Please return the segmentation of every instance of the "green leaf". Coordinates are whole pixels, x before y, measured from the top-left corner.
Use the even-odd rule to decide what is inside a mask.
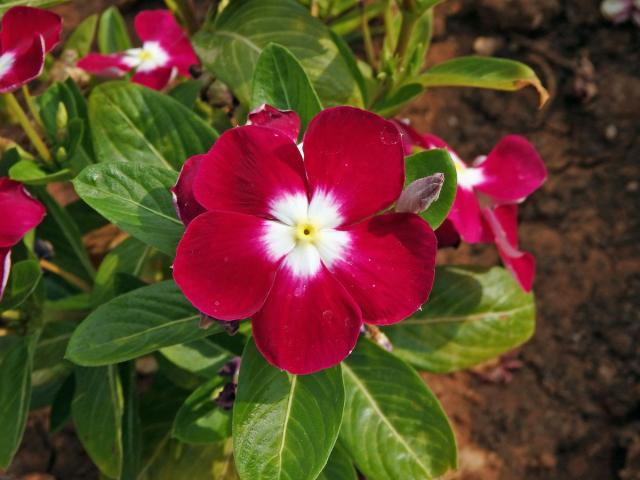
[[[343,365],[346,400],[344,416],[340,437],[360,471],[370,480],[427,479],[438,477],[456,466],[456,449],[454,435],[447,418],[438,401],[415,371],[400,359],[367,340],[362,339]]]
[[[37,340],[37,335],[29,335],[27,336],[8,336],[0,337],[0,423],[2,430],[0,437],[0,470],[8,467],[19,446],[26,424],[31,392],[31,372],[34,347]]]
[[[34,373],[40,370],[54,367],[64,361],[65,352],[69,341],[77,325],[75,321],[61,321],[46,323],[38,340],[35,352],[33,365]]]
[[[173,257],[178,242],[184,231],[184,227],[176,215],[170,189],[177,181],[177,172],[139,163],[114,162],[93,165],[84,169],[73,182],[78,195],[93,208],[116,225],[144,243],[155,247]]]
[[[102,13],[99,23],[97,40],[99,49],[101,53],[105,54],[121,52],[132,47],[132,46],[123,17],[115,6],[111,6]]]
[[[73,173],[68,169],[61,169],[54,173],[50,173],[46,172],[38,165],[35,162],[27,160],[20,160],[9,169],[9,176],[14,180],[30,185],[45,185],[54,182],[60,182],[69,180],[73,177]]]
[[[182,343],[160,349],[160,352],[165,358],[178,367],[192,373],[204,378],[210,378],[216,375],[220,368],[232,358],[231,353],[217,345],[208,339],[201,339],[186,343]]]
[[[431,149],[433,150],[423,151],[406,157],[405,162],[405,186],[416,180],[437,173],[443,173],[445,177],[445,181],[438,198],[426,211],[420,214],[430,225],[435,230],[445,220],[453,204],[456,195],[457,185],[457,174],[455,166],[448,152],[444,149]]]
[[[137,376],[134,362],[127,362],[120,365],[120,374],[123,387],[123,391],[124,405],[122,427],[123,451],[123,462],[121,476],[122,480],[137,479],[141,466],[142,438],[141,423],[139,412],[139,400],[137,391],[136,378]]]
[[[76,27],[66,42],[64,46],[65,51],[70,50],[77,52],[78,58],[86,56],[90,51],[95,36],[98,19],[98,15],[94,14],[87,17]]]
[[[129,82],[116,81],[100,85],[93,90],[89,100],[89,115],[96,156],[99,162],[138,162],[166,168],[179,169],[186,159],[196,154],[207,152],[218,135],[207,123],[177,100],[161,93]]]
[[[465,267],[442,267],[437,269],[435,283],[429,299],[422,310],[395,326],[386,328],[385,332],[394,346],[394,353],[419,368],[435,372],[444,373],[467,368],[495,357],[518,346],[530,338],[535,328],[535,309],[533,295],[523,292],[517,283],[507,271],[497,266],[489,269]]]
[[[269,43],[276,43],[288,48],[300,62],[309,76],[323,104],[327,106],[352,103],[361,104],[354,79],[332,40],[326,26],[319,20],[311,16],[308,10],[293,0],[239,0],[230,3],[214,21],[209,21],[193,38],[193,44],[205,67],[231,88],[243,104],[250,103],[251,81],[256,63],[261,52]]]
[[[444,0],[416,0],[415,2],[418,9],[418,10],[422,12],[432,8],[433,7],[439,3],[440,3]]]
[[[358,65],[358,61],[354,53],[344,39],[336,32],[330,29],[329,33],[339,52],[346,64],[358,87],[362,102],[363,105],[368,105],[368,90],[364,76]]]
[[[301,121],[301,134],[305,131],[307,126],[313,117],[322,110],[322,105],[307,75],[299,62],[288,49],[276,44],[269,44],[262,51],[257,61],[253,77],[253,89],[251,107],[255,108],[263,104],[268,104],[282,110],[293,110],[298,113]]]
[[[199,80],[186,80],[181,82],[170,90],[168,93],[171,97],[177,100],[189,109],[194,109],[204,84]]]
[[[51,408],[49,419],[49,432],[53,434],[59,431],[71,418],[71,406],[75,390],[75,375],[69,375],[55,395]]]
[[[113,478],[119,478],[123,461],[122,429],[123,403],[122,389],[116,365],[102,367],[94,368],[76,367],[75,372],[76,384],[74,398],[72,404],[72,414],[76,432],[89,456],[104,475]]]
[[[231,411],[220,408],[214,401],[225,383],[225,379],[217,375],[196,389],[186,400],[177,413],[173,427],[172,436],[186,443],[214,443],[225,439],[231,436]]]
[[[390,117],[395,115],[410,101],[423,92],[423,86],[417,83],[409,83],[392,92],[387,96],[373,106],[373,110],[381,116]]]
[[[37,261],[33,260],[25,260],[14,263],[11,267],[10,276],[1,301],[0,302],[0,311],[13,309],[19,306],[32,294],[41,278],[42,274],[40,267]]]
[[[545,104],[549,97],[547,90],[542,86],[541,82],[533,70],[525,64],[508,59],[476,56],[455,58],[432,67],[418,78],[424,87],[432,87],[455,86],[485,88],[510,91],[514,91],[529,86],[534,87],[538,92],[541,106]]]
[[[187,300],[173,281],[169,280],[138,289],[120,296],[99,307],[93,312],[78,326],[69,343],[66,356],[75,363],[87,366],[96,366],[120,362],[148,354],[163,347],[196,340],[217,332],[219,327],[213,326],[206,330],[198,328],[200,315]]]
[[[354,466],[348,454],[339,442],[337,442],[326,465],[317,480],[359,480]]]
[[[344,391],[339,366],[310,375],[297,376],[289,374],[270,365],[257,350],[254,341],[249,341],[243,355],[233,415],[233,430],[236,465],[242,479],[282,480],[286,479],[311,480],[317,477],[326,463],[335,443],[340,427],[344,402]]]

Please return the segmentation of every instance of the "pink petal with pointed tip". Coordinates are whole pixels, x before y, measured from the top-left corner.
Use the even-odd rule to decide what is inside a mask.
[[[482,220],[480,205],[473,190],[458,185],[454,202],[447,218],[450,219],[463,240],[468,243],[478,243],[484,241],[487,237],[491,238],[491,235],[487,235],[486,228]]]
[[[9,247],[2,247],[0,250],[0,300],[2,300],[3,294],[7,284],[10,272],[11,262],[11,253]]]
[[[37,8],[21,6],[17,6],[9,9],[4,15],[1,20],[0,43],[4,51],[13,50],[20,50],[29,46],[35,37],[42,36],[44,41],[44,49],[45,53],[53,49],[59,42],[62,29],[62,20],[60,16],[52,12]]]
[[[460,235],[457,231],[452,221],[448,217],[435,231],[436,236],[438,244],[438,248],[454,247],[458,247],[461,241]]]
[[[91,73],[107,77],[119,77],[123,75],[132,68],[125,62],[122,54],[111,54],[107,55],[103,54],[91,53],[78,61],[77,66]]]
[[[161,67],[153,70],[145,71],[137,71],[131,79],[134,82],[155,90],[161,90],[165,88],[171,80],[175,70],[171,67]]]
[[[394,124],[373,113],[351,107],[335,107],[324,110],[314,117],[308,127],[303,140],[304,160],[311,192],[322,191],[330,193],[342,202],[340,212],[346,225],[367,217],[388,207],[398,198],[403,188],[404,180],[404,151],[399,131]]]
[[[268,298],[261,310],[252,317],[253,333],[258,349],[270,363],[293,374],[309,374],[336,365],[346,357],[356,345],[362,323],[360,309],[346,290],[324,266],[312,277],[293,276],[287,268],[280,269]]]
[[[428,299],[433,283],[435,269],[436,239],[434,233],[426,222],[417,215],[410,213],[392,213],[377,216],[356,225],[343,229],[350,234],[350,245],[342,260],[337,261],[328,267],[357,303],[362,311],[363,322],[384,325],[399,322],[412,314]]]
[[[264,230],[264,220],[253,216],[230,212],[207,212],[200,215],[189,224],[178,246],[173,267],[173,277],[185,295],[197,309],[214,318],[222,320],[235,320],[247,318],[252,315],[262,307],[273,284],[279,262],[270,260],[263,242]]]
[[[289,137],[292,141],[297,142],[300,128],[300,119],[296,112],[292,110],[280,110],[270,105],[264,104],[251,112],[248,116],[248,120],[247,124],[268,127],[279,131]]]
[[[14,55],[13,61],[9,68],[0,78],[0,93],[4,93],[12,91],[38,77],[41,73],[44,66],[44,57],[43,40],[41,36],[32,37],[32,43],[28,46],[23,46],[20,51],[2,52],[6,54]]]
[[[200,205],[195,197],[193,186],[196,177],[199,171],[200,164],[206,155],[196,155],[189,158],[184,164],[181,170],[176,184],[171,190],[174,196],[174,202],[178,216],[186,226],[196,217],[207,210]]]
[[[44,206],[27,192],[23,185],[6,177],[0,177],[0,247],[10,247],[18,243],[27,232],[34,228],[41,222],[44,217],[46,212]]]
[[[531,143],[521,136],[511,135],[505,137],[496,145],[483,162],[476,167],[482,180],[475,184],[474,188],[483,193],[490,196],[500,202],[513,202],[522,200],[542,185],[546,178],[547,173],[543,162]]]
[[[194,190],[196,198],[201,205],[208,210],[232,211],[266,217],[272,217],[273,203],[285,195],[307,195],[306,181],[302,158],[296,144],[279,131],[261,126],[247,125],[226,130],[215,143],[200,164],[200,171],[195,179]]]

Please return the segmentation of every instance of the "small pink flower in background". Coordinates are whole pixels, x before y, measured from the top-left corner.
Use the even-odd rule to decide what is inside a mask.
[[[11,263],[10,258],[10,249],[21,240],[26,233],[37,226],[45,216],[45,208],[27,192],[23,185],[6,177],[0,177],[0,299],[1,299],[9,277]]]
[[[323,110],[310,123],[300,148],[296,143],[299,122],[294,112],[275,112],[266,106],[250,118],[251,124],[225,131],[207,154],[194,157],[186,163],[174,191],[180,217],[189,225],[178,247],[174,265],[174,279],[191,302],[205,314],[224,321],[251,317],[256,345],[269,362],[292,373],[307,374],[335,365],[345,358],[355,346],[363,322],[382,325],[398,322],[411,315],[427,300],[434,281],[436,238],[426,222],[413,213],[378,213],[387,209],[400,197],[404,182],[404,160],[400,136],[393,124],[372,113],[347,106]]]
[[[176,75],[189,76],[189,68],[199,63],[188,37],[168,10],[150,10],[139,13],[134,19],[134,27],[143,44],[141,48],[133,48],[120,53],[108,54],[91,53],[78,62],[79,67],[91,73],[108,77],[121,77],[131,70],[135,70],[132,81],[157,90],[164,89]]]
[[[41,9],[20,6],[9,9],[2,18],[0,25],[0,93],[11,92],[39,76],[43,70],[45,54],[50,51],[59,43],[62,26],[62,20],[57,14]]]
[[[402,133],[405,153],[409,153],[413,144],[425,149],[447,148],[457,169],[458,188],[452,208],[446,220],[436,232],[440,246],[455,246],[461,239],[468,243],[486,242],[495,244],[506,267],[514,276],[525,291],[531,290],[535,273],[535,259],[531,254],[518,250],[517,225],[517,205],[542,185],[547,174],[544,164],[533,146],[523,137],[512,135],[504,137],[487,156],[478,157],[471,165],[466,164],[444,141],[433,135],[420,135],[407,125],[395,122]]]
[[[615,23],[622,23],[631,20],[637,25],[640,26],[640,0],[604,0],[601,5],[601,12],[605,17]]]

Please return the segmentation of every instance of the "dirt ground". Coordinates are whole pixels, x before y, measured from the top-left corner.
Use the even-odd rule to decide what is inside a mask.
[[[505,362],[474,371],[443,376],[424,375],[454,422],[460,449],[460,471],[451,478],[466,480],[640,480],[640,300],[640,199],[640,28],[629,25],[614,26],[601,19],[598,0],[450,0],[438,8],[435,40],[427,62],[431,64],[462,54],[487,53],[524,60],[536,70],[553,95],[547,107],[538,111],[534,91],[505,93],[445,88],[428,92],[403,113],[419,131],[431,131],[447,140],[466,160],[487,152],[506,133],[522,133],[537,146],[550,172],[548,183],[521,207],[521,245],[537,255],[538,269],[535,289],[539,323],[535,337],[514,356],[523,365],[507,371]],[[69,428],[48,440],[42,414],[33,416],[13,469],[18,478],[70,480],[98,478]],[[492,246],[463,246],[456,251],[441,252],[441,261],[492,265],[499,261]],[[76,21],[85,14],[81,12],[66,11]],[[102,2],[90,2],[92,11]]]

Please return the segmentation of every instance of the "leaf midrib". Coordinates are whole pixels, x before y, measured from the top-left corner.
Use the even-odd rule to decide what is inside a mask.
[[[468,321],[478,321],[489,318],[493,318],[512,315],[519,312],[533,308],[533,304],[529,304],[508,310],[497,312],[488,312],[465,315],[455,315],[431,317],[423,319],[407,319],[401,322],[399,325],[434,325],[448,323],[464,323]]]
[[[422,462],[418,455],[408,443],[404,439],[383,412],[375,399],[364,384],[360,380],[352,369],[348,366],[346,362],[342,362],[343,369],[347,372],[369,402],[374,410],[377,412],[380,418],[387,426],[400,443],[405,449],[415,460],[417,464],[421,467],[425,474],[426,478],[430,478],[431,472]]]
[[[287,402],[287,408],[285,414],[285,418],[283,424],[283,430],[281,444],[278,453],[278,458],[279,462],[278,467],[278,475],[274,478],[280,479],[282,472],[282,465],[283,461],[282,458],[287,435],[287,429],[289,421],[291,416],[291,412],[295,390],[297,385],[297,375],[293,375],[293,379],[291,385]]]

